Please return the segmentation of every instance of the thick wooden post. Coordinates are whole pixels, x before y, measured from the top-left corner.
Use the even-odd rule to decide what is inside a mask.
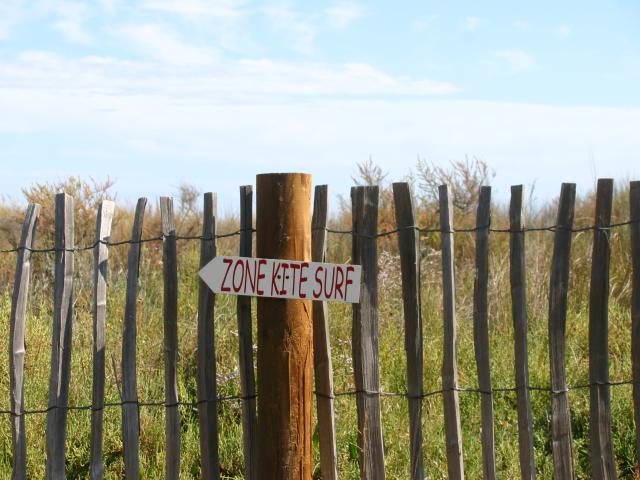
[[[292,300],[265,298],[258,298],[257,305],[258,340],[258,436],[260,448],[258,452],[258,469],[261,478],[273,480],[310,480],[312,473],[312,413],[313,367],[311,302],[307,300]],[[306,174],[264,174],[257,176],[257,242],[257,257],[311,261],[311,176]]]

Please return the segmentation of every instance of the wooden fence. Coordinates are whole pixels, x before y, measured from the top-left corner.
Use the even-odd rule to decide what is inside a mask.
[[[536,478],[530,391],[543,389],[551,394],[551,440],[555,479],[571,479],[575,477],[565,360],[567,300],[572,232],[592,231],[593,243],[589,305],[589,384],[581,386],[590,389],[590,458],[593,479],[616,479],[616,465],[612,444],[610,386],[632,383],[636,431],[636,449],[640,459],[640,182],[630,182],[630,220],[611,225],[613,180],[598,180],[594,226],[574,229],[575,184],[563,184],[554,226],[529,228],[525,225],[523,186],[512,186],[508,228],[491,228],[491,187],[480,188],[476,227],[455,231],[451,189],[445,185],[439,187],[439,228],[419,228],[408,183],[392,184],[397,229],[378,233],[378,186],[352,188],[353,227],[348,233],[327,229],[327,186],[316,186],[312,226],[312,261],[325,261],[328,232],[352,235],[352,260],[363,267],[361,302],[353,306],[353,357],[355,392],[357,406],[359,458],[362,479],[385,479],[378,344],[378,238],[397,235],[401,270],[407,368],[407,390],[410,461],[407,478],[424,479],[422,423],[423,399],[436,393],[443,397],[448,477],[456,480],[464,477],[459,391],[475,391],[481,400],[483,478],[496,479],[493,394],[490,364],[488,317],[489,234],[497,231],[510,236],[510,284],[514,333],[515,387],[499,389],[516,392],[521,478]],[[2,253],[16,252],[17,260],[10,323],[9,351],[12,409],[4,412],[12,418],[13,479],[27,479],[25,414],[46,413],[47,479],[64,479],[67,414],[71,408],[91,409],[90,474],[93,479],[103,478],[102,425],[105,407],[122,408],[122,441],[126,479],[139,479],[139,448],[140,438],[136,367],[136,304],[141,247],[145,241],[163,241],[165,401],[153,405],[166,408],[166,479],[177,479],[180,471],[180,417],[177,384],[177,239],[197,240],[201,243],[200,266],[207,264],[216,254],[216,239],[222,236],[239,235],[241,256],[252,256],[253,188],[244,185],[241,191],[240,230],[220,236],[215,230],[216,195],[204,194],[202,236],[181,238],[176,232],[172,198],[161,197],[162,237],[142,239],[146,198],[137,202],[130,241],[110,242],[114,203],[105,200],[97,211],[95,243],[81,247],[74,244],[73,198],[61,192],[55,199],[55,246],[42,249],[33,248],[40,206],[28,205],[19,246]],[[31,254],[40,251],[55,251],[55,297],[48,408],[37,411],[24,410],[25,319],[28,299]],[[525,264],[525,232],[546,229],[554,234],[549,296],[548,334],[551,386],[543,388],[529,385]],[[630,229],[632,268],[632,380],[611,383],[608,371],[608,317],[610,230],[624,227]],[[206,479],[219,479],[216,372],[213,322],[215,297],[201,281],[198,299],[197,403],[200,434],[201,476]],[[73,288],[74,251],[94,250],[93,366],[92,405],[83,407],[68,405],[73,317]],[[441,390],[425,392],[423,382],[423,343],[420,292],[420,234],[439,233],[441,242],[444,342]],[[459,231],[475,232],[476,241],[473,325],[478,388],[462,389],[458,385],[454,259],[454,237]],[[316,301],[313,306],[314,363],[322,479],[338,479],[333,379],[327,305]],[[105,330],[109,245],[128,243],[128,271],[121,358],[122,376],[121,403],[105,404]],[[256,382],[254,375],[251,299],[240,296],[237,307],[245,478],[260,479],[256,464],[257,450]]]

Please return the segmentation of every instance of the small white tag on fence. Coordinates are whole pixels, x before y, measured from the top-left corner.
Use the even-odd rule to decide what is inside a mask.
[[[358,303],[360,294],[361,266],[273,259],[265,259],[249,257],[221,256],[215,258],[199,271],[201,279],[216,293],[264,297],[326,301],[336,301],[348,303]]]

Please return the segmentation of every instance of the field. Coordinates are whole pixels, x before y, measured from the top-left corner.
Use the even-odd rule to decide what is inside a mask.
[[[141,401],[163,401],[162,292],[161,242],[148,242],[143,247],[138,304],[138,388]],[[26,409],[45,408],[47,404],[53,296],[53,253],[34,254],[26,339]],[[382,389],[386,392],[406,392],[406,373],[399,261],[396,236],[383,237],[379,242],[380,346]],[[548,290],[552,232],[531,232],[526,236],[529,333],[529,363],[532,385],[546,386],[550,383],[547,332]],[[494,387],[514,387],[514,358],[509,281],[508,233],[490,234],[490,323],[491,361]],[[611,280],[609,341],[611,380],[631,380],[630,316],[631,274],[629,235],[626,227],[612,230]],[[588,384],[588,304],[592,232],[574,233],[571,269],[567,334],[567,369],[569,385]],[[470,227],[475,223],[475,193],[479,184],[491,179],[483,163],[461,162],[446,170],[423,165],[414,184],[420,226],[435,226],[438,221],[432,186],[445,180],[452,184],[456,197],[455,226]],[[425,392],[441,388],[442,322],[441,272],[438,234],[425,234],[421,241],[421,285],[424,340]],[[91,405],[92,294],[91,271],[93,258],[91,252],[78,252],[76,259],[71,405]],[[197,278],[199,247],[197,240],[179,242],[179,277],[180,399],[195,402]],[[474,271],[474,235],[467,232],[455,236],[459,366],[460,386],[471,388],[477,385],[473,345],[472,306]],[[118,386],[126,272],[127,245],[111,247],[107,333],[107,402],[119,402]],[[218,395],[239,395],[238,344],[234,297],[217,296],[215,318]],[[409,452],[407,401],[399,396],[384,396],[382,402],[387,479],[408,479]],[[515,392],[495,394],[496,452],[500,479],[519,477]],[[619,476],[633,479],[635,464],[633,411],[630,385],[612,387],[613,436]],[[335,386],[337,392],[354,389],[351,359],[351,306],[330,304],[330,323]],[[425,398],[423,422],[425,468],[428,478],[447,478],[442,400],[440,394]],[[219,412],[221,467],[225,478],[242,478],[241,408],[237,400],[221,401]],[[142,478],[161,478],[164,473],[164,424],[162,407],[140,407]],[[355,397],[347,395],[336,399],[336,417],[341,479],[359,479]],[[460,395],[466,477],[482,478],[479,394],[464,391]],[[90,410],[70,411],[67,450],[67,478],[88,478]],[[579,389],[569,392],[575,461],[579,478],[589,478],[589,389]],[[92,243],[95,203],[110,195],[112,186],[91,184],[71,179],[63,186],[76,197],[78,244]],[[536,463],[540,478],[551,478],[550,415],[549,393],[533,391],[532,396],[534,418]],[[182,478],[199,478],[198,416],[194,408],[182,407]],[[106,478],[123,478],[120,407],[105,410],[105,440]],[[33,414],[26,417],[29,478],[44,478],[46,415]],[[1,253],[0,262],[0,338],[8,339],[13,274],[15,266],[15,254]],[[382,184],[379,230],[395,229],[391,190],[382,173],[371,165],[361,165],[357,182]],[[26,198],[43,204],[43,214],[38,230],[37,246],[52,244],[52,195],[60,185],[41,185],[25,189]],[[186,186],[179,193],[180,234],[198,234],[198,195]],[[1,249],[13,245],[22,207],[7,203],[0,205]],[[0,419],[0,478],[11,478],[11,433],[8,415]],[[349,262],[351,240],[349,235],[330,234],[327,261]],[[536,205],[527,212],[529,225],[552,225],[555,221],[554,202]],[[590,194],[576,200],[576,226],[593,224],[594,197]],[[131,209],[124,205],[115,218],[113,242],[130,236]],[[628,219],[628,187],[620,182],[614,205],[614,222]],[[0,409],[9,409],[8,361],[0,362]],[[160,234],[158,209],[153,206],[146,215],[144,238]],[[350,229],[350,211],[343,201],[332,218],[332,228]],[[493,204],[493,226],[507,226],[506,205]],[[219,240],[219,254],[237,254],[237,236]],[[237,230],[239,219],[230,217],[217,220],[219,233]],[[318,450],[314,439],[316,466]]]

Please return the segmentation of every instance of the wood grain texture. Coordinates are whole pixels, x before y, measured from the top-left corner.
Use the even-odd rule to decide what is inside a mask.
[[[314,371],[318,424],[320,459],[320,469],[323,480],[338,480],[338,475],[333,382],[333,372],[328,321],[328,311],[326,302],[313,301],[313,312]],[[312,262],[325,262],[326,255],[328,202],[328,185],[320,185],[315,187],[314,204],[312,219]]]
[[[529,385],[526,292],[525,235],[524,198],[524,190],[522,185],[511,186],[511,196],[509,216],[510,220],[510,279],[513,323],[514,327],[514,346],[516,391],[518,418],[519,460],[522,479],[532,480],[536,477],[533,437],[533,418]]]
[[[127,282],[123,328],[122,347],[122,419],[123,453],[126,480],[136,480],[140,478],[139,455],[139,412],[137,390],[137,373],[136,356],[137,334],[137,301],[139,268],[141,252],[141,243],[144,215],[147,199],[141,197],[137,202],[131,236],[131,242],[128,253]]]
[[[549,317],[548,321],[552,398],[551,438],[554,467],[554,478],[558,480],[571,480],[575,477],[573,461],[572,439],[565,368],[567,301],[573,221],[574,217],[575,191],[575,184],[563,183],[562,185],[558,210],[551,268],[549,299]]]
[[[237,313],[239,348],[240,377],[242,402],[243,442],[244,466],[244,472],[246,480],[258,480],[258,447],[256,385],[254,367],[251,298],[246,296],[237,296]],[[253,240],[253,186],[240,186],[240,240],[239,255],[243,257],[251,257]]]
[[[90,474],[92,480],[101,480],[104,476],[103,447],[103,417],[105,382],[105,350],[107,298],[108,257],[109,251],[107,243],[110,239],[112,222],[115,206],[114,202],[105,199],[99,205],[96,218],[96,244],[94,248],[93,293],[94,297],[93,312],[93,344],[92,403],[93,407],[91,415],[90,462]]]
[[[422,449],[423,441],[422,431],[423,377],[423,358],[422,321],[420,305],[420,261],[419,238],[415,218],[415,213],[411,191],[407,182],[393,184],[396,223],[398,230],[398,245],[400,257],[405,335],[405,351],[407,359],[407,387],[409,414],[410,466],[410,479],[415,480],[424,480],[424,473]]]
[[[215,296],[200,277],[198,288],[198,336],[197,365],[197,392],[200,439],[201,475],[204,480],[216,480],[220,479],[217,412],[216,357],[214,320]],[[203,224],[200,257],[200,269],[208,264],[216,255],[216,218],[217,202],[216,193],[204,193],[203,218]]]
[[[25,424],[24,419],[24,374],[25,352],[25,325],[31,269],[31,250],[34,244],[36,228],[40,211],[40,204],[29,204],[22,227],[17,258],[11,309],[9,343],[10,398],[12,415],[11,419],[12,435],[12,480],[26,480],[27,476],[26,471],[27,456]]]
[[[258,349],[257,361],[258,399],[258,470],[260,479],[289,480],[312,480],[312,434],[313,368],[312,311],[311,300],[300,300],[258,297],[257,302]],[[256,253],[259,258],[289,259],[309,262],[311,258],[311,175],[293,173],[258,175],[256,181],[257,200]]]
[[[481,426],[483,479],[494,480],[496,476],[494,425],[494,412],[490,366],[489,326],[488,309],[489,250],[489,228],[491,217],[491,187],[481,186],[476,221],[476,269],[474,287],[473,315],[474,335],[474,345],[481,404]]]
[[[180,413],[178,403],[177,370],[178,354],[178,286],[177,263],[176,234],[173,201],[172,197],[161,197],[160,201],[163,241],[163,283],[164,287],[163,304],[163,310],[165,401],[165,479],[170,480],[178,480],[180,473]]]
[[[595,218],[593,238],[592,263],[589,308],[589,376],[591,385],[590,390],[590,459],[593,480],[613,480],[617,478],[616,465],[612,442],[611,419],[611,407],[608,360],[608,313],[610,246],[610,231],[607,227],[611,222],[613,195],[613,179],[599,179],[597,185]]]
[[[629,202],[631,222],[629,226],[630,234],[630,243],[632,266],[632,290],[631,313],[632,322],[631,329],[631,346],[634,412],[635,430],[636,465],[640,465],[640,181],[631,181],[630,185]]]
[[[377,241],[375,237],[377,229],[379,190],[377,186],[351,188],[352,212],[352,263],[362,266],[360,302],[353,305],[352,342],[353,363],[355,380],[358,423],[358,435],[360,475],[363,480],[379,480],[385,478],[384,463],[384,451],[380,407],[379,343],[378,326],[378,297],[377,284],[378,268]]]
[[[448,479],[453,480],[464,480],[464,469],[458,385],[456,339],[457,331],[455,305],[454,249],[453,232],[453,204],[448,185],[440,185],[439,190],[440,222],[442,263],[444,337],[442,375],[446,446],[448,467]]]
[[[52,329],[52,346],[46,438],[47,453],[46,468],[46,478],[50,480],[61,480],[65,478],[65,461],[69,388],[71,371],[73,312],[73,297],[72,293],[74,264],[74,219],[73,198],[65,193],[60,193],[55,195],[55,245],[56,251],[55,260],[54,315]]]

